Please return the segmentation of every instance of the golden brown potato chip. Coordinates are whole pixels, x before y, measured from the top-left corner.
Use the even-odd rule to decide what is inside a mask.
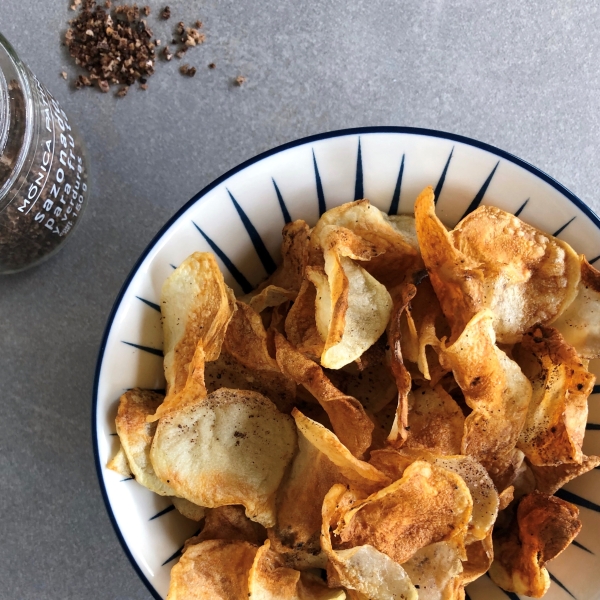
[[[257,392],[270,399],[280,411],[289,414],[296,403],[296,384],[290,379],[278,371],[250,369],[242,364],[224,349],[218,359],[205,365],[205,383],[207,392],[211,393],[223,387],[233,389],[248,390]]]
[[[462,546],[472,514],[473,504],[469,490],[463,479],[454,472],[423,461],[417,461],[406,468],[401,479],[359,502],[342,516],[342,521],[335,532],[339,536],[344,548],[371,545],[400,564],[410,559],[418,549],[439,541],[453,541]]]
[[[136,388],[126,392],[121,396],[116,419],[116,430],[130,469],[137,482],[159,495],[168,496],[177,495],[172,487],[159,479],[156,475],[150,460],[150,449],[157,424],[147,422],[147,417],[153,414],[163,400],[163,395],[151,391]]]
[[[416,364],[420,372],[426,380],[431,380],[433,375],[432,385],[436,384],[445,372],[440,366],[437,354],[441,338],[450,336],[450,329],[430,280],[427,276],[416,286],[416,294],[408,306],[406,324],[406,336],[403,329],[402,349],[406,359]]]
[[[324,500],[322,511],[323,518],[321,536],[322,547],[328,558],[327,571],[329,585],[343,585],[350,593],[350,598],[362,600],[366,598],[370,600],[418,600],[418,593],[403,567],[382,552],[369,545],[334,551],[332,544],[332,536],[337,539],[334,530],[345,512],[360,498],[343,485],[337,484],[331,488]]]
[[[556,497],[535,492],[524,497],[519,503],[516,519],[511,525],[508,531],[494,537],[494,560],[488,572],[492,580],[504,590],[536,598],[543,596],[550,586],[550,577],[544,564],[557,556],[570,544],[581,528],[577,507]]]
[[[113,457],[107,464],[107,468],[112,470],[121,475],[125,477],[131,477],[132,474],[127,458],[121,445],[120,444],[118,450]]]
[[[580,356],[588,359],[600,357],[600,321],[597,316],[600,312],[600,272],[587,262],[583,254],[580,258],[581,264],[581,279],[579,283],[577,295],[573,301],[552,325],[562,334],[568,344],[574,347]]]
[[[203,345],[206,361],[216,360],[219,356],[224,336],[229,322],[235,309],[235,298],[231,289],[226,286],[218,265],[212,253],[196,252],[189,256],[171,275],[165,282],[162,289],[161,308],[163,319],[164,347],[164,367],[167,386],[167,395],[179,392],[185,385],[188,375],[188,369],[199,341]]]
[[[531,464],[529,466],[535,479],[535,489],[546,494],[553,494],[571,480],[584,474],[600,465],[600,457],[583,455],[581,464],[573,463],[566,463],[554,466],[538,466]]]
[[[579,258],[569,245],[526,224],[511,214],[494,207],[481,206],[462,220],[452,232],[448,232],[435,214],[433,190],[428,187],[418,198],[415,207],[416,227],[422,254],[434,287],[446,316],[452,327],[453,340],[457,338],[470,319],[484,307],[491,309],[496,317],[494,326],[498,341],[502,343],[514,343],[519,341],[523,333],[536,323],[548,323],[559,316],[575,298],[580,277]]]
[[[311,246],[323,247],[323,240],[326,229],[332,226],[349,229],[357,236],[374,245],[377,253],[364,267],[375,278],[388,287],[399,283],[404,279],[408,280],[411,274],[423,266],[420,256],[416,235],[414,217],[407,215],[389,217],[365,199],[345,204],[329,210],[322,215],[311,234]]]
[[[385,287],[354,261],[368,261],[377,254],[372,244],[355,235],[348,229],[328,225],[322,229],[321,244],[323,249],[325,278],[319,268],[307,268],[307,276],[317,288],[316,313],[317,328],[325,344],[321,359],[322,366],[337,369],[359,358],[372,345],[377,341],[385,329],[392,309],[391,297]]]
[[[442,364],[452,369],[456,381],[462,390],[467,404],[472,410],[465,420],[464,433],[462,441],[462,453],[472,455],[486,467],[494,480],[512,463],[515,446],[526,417],[531,394],[531,385],[517,364],[496,346],[493,325],[494,314],[486,308],[471,319],[458,339],[451,346],[444,348],[440,356]]]
[[[425,449],[409,449],[404,447],[399,450],[394,450],[390,448],[373,451],[371,455],[370,463],[394,481],[401,479],[410,465],[417,461],[426,461],[432,465],[451,471],[461,477],[468,488],[472,499],[472,512],[465,540],[467,544],[485,538],[495,522],[499,508],[499,497],[493,482],[486,470],[477,460],[470,456],[459,455],[447,456],[440,455]]]
[[[296,299],[298,291],[289,290],[273,285],[268,285],[257,294],[250,297],[247,302],[245,298],[240,299],[246,303],[257,313],[262,313],[265,309],[278,306],[288,301]]]
[[[267,334],[261,318],[250,306],[240,301],[236,301],[237,309],[228,326],[224,342],[225,349],[241,363],[250,369],[279,372],[279,368],[276,361],[269,354],[267,344]]]
[[[185,386],[178,392],[168,394],[163,403],[158,406],[154,414],[149,414],[146,420],[150,423],[156,421],[169,412],[180,409],[188,405],[196,403],[207,397],[207,392],[205,382],[205,355],[202,342],[200,341],[197,346],[194,354],[188,368],[188,377]]]
[[[385,337],[381,336],[382,348],[381,357],[374,362],[370,362],[368,358],[370,351],[379,346],[379,342],[368,351],[360,360],[360,364],[356,362],[350,364],[339,370],[325,369],[324,373],[338,390],[344,394],[356,398],[369,413],[378,413],[392,402],[396,407],[398,391],[389,366],[386,364],[385,351]]]
[[[463,413],[457,403],[440,385],[436,385],[433,389],[426,386],[418,387],[408,396],[409,402],[408,422],[409,428],[407,439],[403,447],[415,449],[427,449],[434,453],[451,455],[460,454],[465,420]]]
[[[581,464],[583,456],[581,449],[585,432],[588,410],[587,399],[591,392],[595,381],[595,376],[588,372],[587,367],[574,350],[555,329],[548,327],[535,327],[524,336],[521,345],[523,351],[520,355],[523,370],[533,384],[533,392],[525,422],[518,441],[518,446],[524,453],[531,464],[539,466],[557,466],[563,463],[572,463]],[[530,357],[522,355],[529,351]]]
[[[404,364],[401,346],[401,324],[402,316],[411,300],[415,296],[416,290],[415,285],[407,284],[399,293],[399,297],[394,305],[388,328],[388,345],[390,349],[390,357],[391,369],[394,376],[398,392],[398,397],[396,415],[387,439],[392,446],[399,447],[406,441],[408,420],[408,395],[411,389],[412,382],[411,377]]]
[[[209,540],[188,547],[176,565],[172,568],[170,585],[167,600],[228,600],[248,598],[248,575],[253,563],[258,548],[248,542],[223,540]]]
[[[504,489],[499,495],[499,503],[498,510],[501,511],[507,508],[514,498],[515,487],[512,485]]]
[[[484,305],[483,274],[479,263],[472,259],[455,247],[451,234],[436,216],[433,187],[424,188],[415,203],[415,212],[416,230],[423,260],[428,271],[431,282],[452,330],[452,339],[457,338],[473,315]]]
[[[285,331],[287,339],[303,354],[313,360],[319,360],[324,348],[324,343],[317,328],[315,310],[317,295],[315,286],[308,278],[302,282],[300,290],[297,297],[289,311],[285,320]]]
[[[182,515],[190,520],[198,522],[205,518],[206,510],[204,507],[194,504],[183,498],[173,497],[171,499],[176,510]]]
[[[354,398],[341,394],[330,382],[319,365],[306,358],[299,352],[280,334],[275,334],[276,355],[277,363],[283,373],[292,379],[298,384],[302,384],[319,402],[330,418],[334,431],[342,443],[356,456],[360,458],[371,444],[371,436],[373,429],[373,424],[358,401]]]
[[[280,265],[276,270],[263,284],[259,286],[255,292],[260,292],[269,285],[274,286],[290,291],[298,292],[302,282],[307,259],[310,230],[305,221],[301,220],[297,220],[285,225],[282,232],[282,243],[281,247],[282,261]]]
[[[244,506],[226,505],[212,509],[205,509],[205,521],[201,532],[196,536],[191,538],[186,541],[185,547],[199,543],[206,540],[236,540],[249,542],[252,544],[259,546],[265,541],[267,533],[264,527],[258,523],[252,521],[246,517]]]
[[[230,504],[243,504],[248,517],[268,527],[275,523],[275,494],[296,448],[295,428],[291,418],[279,412],[273,403],[256,392],[233,390],[224,388],[181,408],[168,413],[160,419],[152,444],[151,455],[152,464],[159,479],[172,486],[176,494],[198,505],[212,508]]]
[[[461,554],[460,549],[454,544],[450,542],[437,542],[420,549],[406,562],[402,565],[409,576],[411,581],[418,590],[418,600],[458,600],[465,597],[462,588],[463,584]]]
[[[462,582],[465,585],[477,579],[488,571],[492,563],[494,555],[493,553],[492,528],[484,539],[472,542],[466,546],[467,559],[463,564]]]
[[[252,567],[249,574],[249,590],[248,597],[254,600],[344,600],[346,596],[342,589],[329,589],[324,581],[311,573],[300,571],[286,567],[282,557],[270,548],[270,542],[267,540],[257,553]]]
[[[298,442],[299,450],[294,459],[291,469],[279,488],[277,499],[277,522],[271,536],[275,548],[287,555],[286,559],[290,565],[298,567],[313,566],[323,568],[325,564],[325,558],[321,553],[320,538],[322,502],[327,492],[336,483],[350,484],[357,489],[370,493],[382,488],[390,483],[390,479],[369,464],[356,459],[332,432],[294,409],[293,414],[298,430]]]
[[[483,466],[471,456],[457,455],[455,456],[439,456],[430,461],[434,465],[452,471],[461,477],[466,484],[472,497],[473,505],[471,520],[468,525],[468,532],[465,540],[467,544],[484,539],[492,529],[499,510],[499,496],[492,480]]]

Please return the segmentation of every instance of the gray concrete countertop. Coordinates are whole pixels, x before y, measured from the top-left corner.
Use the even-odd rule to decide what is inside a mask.
[[[156,35],[165,39],[176,20],[203,20],[208,41],[185,58],[199,69],[193,80],[179,75],[176,61],[160,64],[145,93],[134,88],[124,100],[92,90],[72,91],[59,72],[77,73],[60,42],[70,17],[69,0],[0,0],[0,29],[72,116],[86,138],[92,169],[93,195],[78,231],[63,250],[40,268],[0,279],[0,482],[0,598],[14,600],[79,599],[142,600],[150,597],[121,549],[104,508],[93,463],[90,421],[92,383],[101,335],[116,294],[139,254],[164,222],[197,191],[239,162],[281,143],[326,130],[367,125],[408,125],[439,129],[477,138],[520,156],[555,177],[593,207],[599,209],[600,172],[597,155],[600,139],[600,11],[593,1],[453,0],[350,0],[307,1],[171,0],[172,21],[156,22],[156,12],[164,5],[151,0]],[[232,85],[237,74],[248,78],[241,88]]]

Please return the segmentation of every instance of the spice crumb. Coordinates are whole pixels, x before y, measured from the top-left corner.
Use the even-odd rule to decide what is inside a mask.
[[[178,22],[176,27],[175,30],[176,35],[182,35],[185,31],[185,25],[183,21],[179,21],[181,22]]]
[[[68,76],[66,71],[62,71],[60,74],[63,79],[66,80],[67,80]]]
[[[112,7],[112,1],[110,0],[105,0],[104,5],[105,8],[107,9],[111,9]]]
[[[145,16],[149,16],[151,12],[150,6],[146,5],[142,8],[142,12]]]
[[[123,86],[116,92],[116,96],[120,98],[124,97],[127,95],[129,88],[128,86]]]
[[[146,83],[142,84],[141,83],[140,88],[144,91],[146,91],[148,88],[148,84]]]
[[[239,87],[241,87],[246,81],[247,80],[245,76],[241,76],[241,75],[235,78],[235,84]]]
[[[70,7],[71,10],[75,11],[81,4],[82,0],[74,0],[72,5]]]
[[[165,6],[161,13],[161,17],[163,20],[167,20],[170,19],[171,15],[171,11],[170,6]]]
[[[210,62],[212,63],[209,63],[208,68],[210,69],[214,69],[216,68],[216,64],[214,62]]]
[[[162,54],[165,60],[170,61],[172,60],[173,56],[169,48],[169,46],[165,46],[162,52]]]
[[[175,56],[179,59],[181,59],[185,54],[187,50],[187,47],[186,47],[179,49],[175,54]]]
[[[187,64],[183,64],[179,69],[180,73],[183,75],[190,77],[194,77],[197,71],[196,67],[191,67]]]
[[[99,89],[104,93],[108,93],[110,89],[110,86],[107,80],[99,80],[98,85]]]
[[[194,25],[198,29],[203,27],[203,22],[199,20],[197,20]]]
[[[161,41],[160,39],[156,39],[154,43],[156,47],[161,46]]]

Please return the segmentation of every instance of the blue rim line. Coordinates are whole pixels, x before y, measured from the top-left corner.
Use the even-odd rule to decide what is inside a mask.
[[[260,154],[244,162],[225,173],[200,191],[175,213],[151,240],[136,262],[119,291],[109,315],[99,350],[94,379],[92,405],[92,433],[94,457],[98,480],[107,512],[121,546],[136,572],[155,600],[163,600],[136,563],[120,531],[110,505],[103,480],[98,448],[96,415],[98,390],[100,374],[108,337],[117,311],[125,293],[144,260],[167,230],[193,205],[226,180],[246,168],[264,159],[289,149],[330,138],[381,133],[416,135],[453,141],[481,149],[523,168],[551,186],[563,195],[576,206],[600,229],[600,219],[582,200],[553,178],[531,164],[509,153],[486,143],[456,134],[422,128],[395,126],[374,126],[339,130],[313,135],[283,144]]]

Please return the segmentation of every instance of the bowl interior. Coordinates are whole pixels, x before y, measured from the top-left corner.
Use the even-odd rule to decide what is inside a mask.
[[[438,216],[451,226],[480,204],[495,205],[564,240],[592,262],[600,256],[600,221],[582,202],[548,176],[507,153],[466,138],[443,133],[405,128],[371,128],[330,133],[291,143],[257,157],[226,174],[197,195],[168,222],[145,251],[120,292],[108,322],[99,357],[94,390],[93,431],[98,474],[106,505],[119,539],[137,571],[155,598],[166,598],[170,571],[185,540],[196,532],[198,526],[179,515],[168,498],[160,497],[104,467],[118,446],[114,422],[119,396],[130,387],[164,389],[159,301],[162,284],[178,264],[194,251],[214,251],[227,281],[237,294],[249,291],[274,269],[280,258],[281,229],[288,220],[305,219],[312,226],[323,211],[343,203],[365,197],[383,211],[391,213],[411,213],[418,193],[427,185],[435,186]],[[564,497],[580,506],[583,528],[575,543],[549,565],[553,580],[547,599],[573,598],[600,598],[600,541],[596,533],[600,528],[600,472],[596,469],[565,486]],[[600,454],[600,395],[592,395],[584,453]],[[508,596],[484,576],[468,587],[468,595],[474,600]],[[591,370],[600,375],[600,361],[592,361]]]

